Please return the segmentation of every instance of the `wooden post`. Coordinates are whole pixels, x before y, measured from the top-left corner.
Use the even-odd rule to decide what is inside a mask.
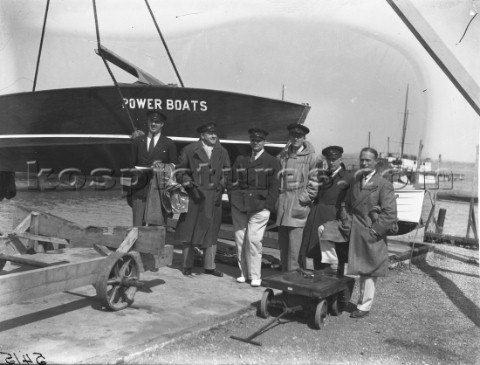
[[[470,201],[470,206],[468,220],[467,230],[466,234],[466,238],[470,238],[470,230],[472,227],[473,234],[478,243],[478,234],[474,206],[475,208],[474,200],[476,189],[478,188],[477,173],[478,173],[479,145],[476,145],[476,156],[475,167],[473,175],[472,184],[472,189]]]
[[[446,209],[444,208],[440,208],[442,209],[439,209],[438,217],[436,227],[436,232],[434,233],[442,234],[443,232],[444,223],[446,214]]]

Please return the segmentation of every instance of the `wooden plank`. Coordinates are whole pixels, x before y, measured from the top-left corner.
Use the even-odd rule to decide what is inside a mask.
[[[0,305],[5,305],[25,300],[44,296],[73,289],[95,283],[98,271],[104,263],[105,257],[99,257],[92,259],[83,261],[27,271],[0,276]]]
[[[121,252],[126,253],[129,251],[136,241],[138,237],[138,228],[135,227],[130,230],[128,234],[117,249],[117,252]]]
[[[49,263],[41,261],[39,261],[35,259],[35,255],[12,255],[0,254],[0,260],[6,260],[15,263],[19,264],[32,266],[37,267],[47,267],[57,265],[64,263],[66,263],[69,261],[65,261]]]
[[[450,50],[446,46],[434,30],[417,10],[410,0],[386,0],[408,28],[462,95],[475,111],[480,116],[480,87],[465,69]]]
[[[17,233],[25,232],[30,228],[31,218],[31,212],[30,212],[26,214],[28,215],[26,216],[24,216],[23,220],[18,223],[14,229],[14,232]]]
[[[59,245],[57,244],[67,245],[69,244],[68,240],[61,238],[53,237],[49,237],[41,235],[34,234],[28,233],[15,233],[14,235],[18,237],[33,240],[53,243]]]
[[[150,226],[146,227],[134,227],[137,231],[137,237],[135,242],[131,249],[135,250],[142,253],[149,253],[159,255],[162,251],[165,244],[166,231],[164,226]],[[133,228],[129,227],[112,227],[108,231],[101,227],[86,227],[84,242],[88,242],[91,247],[94,243],[103,245],[113,249],[118,249],[129,232]]]
[[[40,235],[63,238],[69,240],[72,245],[81,245],[83,241],[85,227],[83,227],[67,220],[45,212],[38,212],[38,230],[36,233]],[[15,210],[14,223],[24,219],[25,216],[32,212],[27,208],[17,205]],[[19,232],[16,229],[15,232]]]

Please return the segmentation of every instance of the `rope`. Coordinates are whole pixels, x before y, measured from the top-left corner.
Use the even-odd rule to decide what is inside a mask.
[[[92,0],[93,2],[94,17],[95,21],[96,35],[99,54],[101,57],[109,74],[112,79],[120,98],[120,104],[126,112],[134,133],[137,129],[134,123],[128,108],[123,106],[123,102],[124,98],[120,88],[108,64],[108,63],[103,54],[100,39],[100,35],[98,23],[96,4],[96,0]]]
[[[37,79],[38,75],[40,61],[43,45],[44,36],[45,34],[46,24],[48,13],[50,0],[47,0],[45,12],[43,25],[42,30],[41,39],[40,43],[38,56],[37,59],[36,68],[33,85],[32,91],[34,92],[36,88]]]
[[[148,0],[145,0],[146,5],[150,13],[155,26],[164,46],[168,56],[171,62],[177,77],[182,87],[184,87],[184,85],[176,66],[174,61],[171,55],[165,40],[156,21],[155,17],[153,13],[149,4]]]

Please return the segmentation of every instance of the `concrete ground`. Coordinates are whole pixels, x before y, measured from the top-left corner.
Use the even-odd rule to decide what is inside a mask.
[[[195,268],[193,277],[185,277],[180,270],[180,251],[176,250],[172,267],[163,267],[157,272],[143,272],[141,279],[147,284],[135,295],[135,301],[131,307],[117,312],[104,311],[95,296],[96,292],[92,285],[71,291],[0,307],[0,356],[16,358],[19,364],[26,354],[34,361],[41,354],[47,363],[114,363],[122,361],[128,362],[128,358],[163,345],[186,334],[207,329],[246,312],[255,310],[257,303],[261,298],[264,288],[260,287],[254,288],[247,284],[238,284],[235,280],[239,270],[234,266],[219,263],[218,268],[225,273],[224,277],[219,278],[204,274],[202,268]],[[399,242],[391,243],[392,263],[410,257],[410,245]],[[263,277],[278,272],[266,267],[263,271]],[[265,249],[265,253],[278,256],[278,251]],[[92,257],[99,256],[92,248]],[[8,362],[0,357],[0,363]],[[418,251],[414,256],[423,255]]]

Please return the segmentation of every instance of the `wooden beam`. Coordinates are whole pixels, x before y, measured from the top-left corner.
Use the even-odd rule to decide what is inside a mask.
[[[445,45],[433,29],[418,11],[410,0],[386,0],[389,4],[424,48],[450,80],[479,116],[480,116],[480,88],[479,86],[449,49]]]
[[[26,265],[43,268],[43,267],[47,267],[57,265],[64,263],[67,263],[68,261],[49,263],[41,261],[36,260],[34,259],[35,255],[12,255],[0,254],[0,260],[4,260],[19,264]]]
[[[105,262],[105,257],[99,257],[93,259],[33,270],[0,276],[0,305],[5,305],[25,300],[27,300],[73,289],[95,283],[97,278],[97,274],[100,268]]]

